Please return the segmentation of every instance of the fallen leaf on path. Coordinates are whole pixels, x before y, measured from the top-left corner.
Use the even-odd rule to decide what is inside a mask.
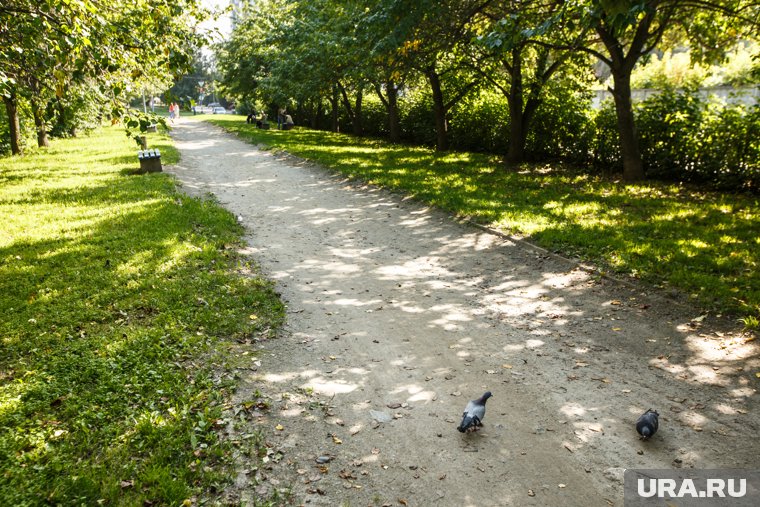
[[[535,496],[535,492],[531,489],[529,489],[527,494],[529,495],[527,496],[533,497]]]
[[[356,476],[353,475],[352,472],[344,470],[339,471],[339,476],[343,479],[349,480],[350,479],[356,479]]]
[[[277,424],[279,425],[276,425],[275,429],[278,431],[283,431],[284,429],[284,428],[281,424]]]

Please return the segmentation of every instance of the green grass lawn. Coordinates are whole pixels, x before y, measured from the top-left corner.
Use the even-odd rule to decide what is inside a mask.
[[[681,291],[707,310],[737,315],[750,328],[756,327],[760,312],[760,201],[756,196],[713,193],[653,182],[627,184],[586,175],[561,166],[527,166],[520,172],[505,172],[496,156],[468,153],[437,153],[433,150],[298,128],[290,131],[260,130],[246,124],[242,116],[204,116],[209,120],[253,143],[284,150],[355,178],[413,195],[418,199],[472,220],[527,239],[548,249],[596,263],[602,270],[632,276],[660,286]]]
[[[0,177],[0,487],[0,505],[192,505],[232,478],[227,472],[234,445],[218,437],[218,430],[230,423],[230,413],[246,414],[229,406],[237,365],[253,358],[239,354],[242,341],[266,338],[281,321],[285,311],[271,284],[257,275],[256,268],[235,252],[243,231],[234,218],[212,201],[189,198],[178,192],[171,177],[163,173],[135,175],[137,149],[120,128],[105,128],[86,138],[55,141],[51,148],[22,157],[1,159]],[[149,146],[161,148],[164,164],[178,161],[178,154],[166,136],[150,134]]]

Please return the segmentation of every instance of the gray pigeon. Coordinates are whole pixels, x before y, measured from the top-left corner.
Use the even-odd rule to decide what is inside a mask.
[[[659,415],[657,411],[649,409],[639,417],[636,423],[636,430],[641,435],[641,439],[645,440],[653,436],[656,432],[658,428],[658,419]]]
[[[478,399],[469,401],[464,411],[462,421],[457,428],[461,433],[476,431],[483,426],[482,421],[485,415],[485,407],[487,399],[492,396],[491,392],[487,391]]]

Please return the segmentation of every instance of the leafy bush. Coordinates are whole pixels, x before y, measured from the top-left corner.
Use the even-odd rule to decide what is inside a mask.
[[[388,130],[386,108],[377,96],[374,90],[368,87],[365,91],[362,103],[362,127],[364,135],[372,137],[380,137],[388,134]],[[342,132],[353,132],[353,124],[343,108],[341,112],[341,117],[340,122]]]
[[[452,109],[450,124],[450,143],[453,149],[465,151],[501,153],[506,153],[507,149],[509,116],[509,111],[507,102],[503,95],[495,91],[485,90],[477,94],[472,94],[464,99]]]
[[[648,176],[664,180],[705,184],[718,189],[737,191],[742,190],[758,191],[760,184],[760,106],[756,105],[752,108],[741,105],[725,105],[703,99],[695,89],[679,91],[670,88],[636,106],[636,117],[645,169]]]
[[[594,136],[591,151],[591,161],[592,166],[596,171],[609,174],[622,172],[622,160],[620,151],[619,134],[617,128],[617,118],[614,103],[610,100],[603,102],[601,107],[596,113],[593,119]]]
[[[573,88],[560,86],[553,86],[547,88],[542,102],[537,111],[527,137],[526,150],[535,160],[560,159],[584,164],[588,159],[588,155],[594,138],[593,119],[590,108],[591,94]]]
[[[399,101],[400,105],[400,123],[402,139],[411,143],[426,146],[435,146],[436,142],[436,132],[433,103],[431,95],[428,88],[417,88],[416,90],[406,95],[403,101]]]
[[[665,180],[695,180],[699,172],[698,161],[701,141],[697,136],[704,108],[704,104],[694,88],[683,93],[669,87],[661,93],[638,104],[636,108],[636,119],[642,156],[648,176]]]

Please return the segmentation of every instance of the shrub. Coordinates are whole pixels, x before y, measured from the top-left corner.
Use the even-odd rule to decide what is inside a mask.
[[[435,146],[436,142],[436,130],[435,125],[433,103],[429,88],[424,87],[411,90],[406,93],[404,97],[399,100],[400,111],[399,112],[400,118],[401,136],[403,140],[415,144],[427,146]]]
[[[591,161],[592,166],[596,171],[609,174],[622,172],[622,159],[620,151],[619,135],[617,127],[617,120],[616,111],[612,100],[606,100],[596,112],[593,118],[593,125],[594,135],[591,150]]]
[[[471,94],[457,104],[450,112],[450,140],[451,147],[458,150],[479,152],[506,153],[508,137],[509,111],[507,102],[503,95],[495,91],[484,90],[477,94]]]
[[[699,179],[699,150],[701,141],[697,135],[705,105],[694,89],[679,92],[669,86],[658,94],[636,105],[636,119],[639,135],[641,152],[647,175],[658,179],[678,181]]]
[[[560,159],[577,163],[587,162],[594,136],[593,119],[590,108],[591,94],[568,87],[560,86],[552,86],[547,88],[542,102],[537,111],[527,136],[526,151],[534,160]]]
[[[726,105],[716,102],[710,102],[700,97],[695,89],[677,91],[670,88],[643,102],[636,107],[636,117],[645,169],[648,177],[672,181],[706,184],[715,189],[735,191],[743,190],[758,191],[760,184],[760,106]]]

